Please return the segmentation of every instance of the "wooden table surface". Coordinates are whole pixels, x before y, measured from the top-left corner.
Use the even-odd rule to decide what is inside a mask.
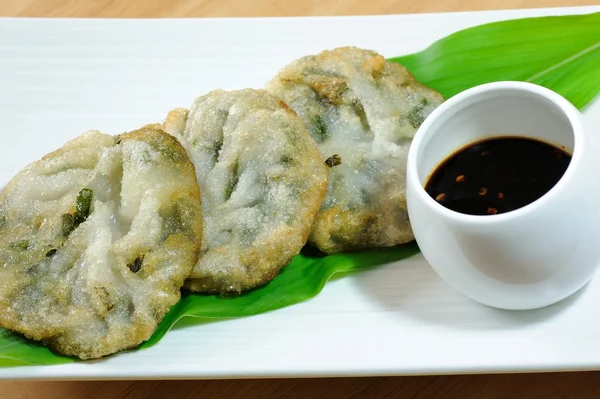
[[[0,382],[0,398],[91,399],[100,398],[123,399],[150,398],[177,399],[198,398],[280,398],[440,398],[451,399],[540,398],[544,399],[567,398],[600,398],[600,372],[582,373],[419,377],[270,380],[93,382]],[[439,12],[499,9],[595,5],[599,0],[298,0],[292,1],[270,0],[23,0],[0,0],[0,16],[47,17],[177,17],[346,15]]]

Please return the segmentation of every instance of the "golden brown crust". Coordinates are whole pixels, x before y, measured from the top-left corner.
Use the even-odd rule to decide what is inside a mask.
[[[247,89],[229,92],[218,90],[198,98],[187,115],[179,109],[170,113],[166,121],[166,131],[176,136],[183,142],[196,166],[197,175],[205,200],[203,204],[205,231],[200,259],[185,286],[190,290],[206,292],[239,292],[264,284],[274,277],[304,246],[326,191],[326,170],[319,152],[301,120],[281,99],[261,90]],[[187,116],[187,124],[181,123]]]
[[[0,232],[0,258],[5,265],[0,272],[0,325],[43,343],[61,353],[87,359],[102,357],[138,345],[149,338],[166,313],[180,298],[180,288],[197,260],[202,230],[200,195],[193,167],[179,141],[153,126],[114,137],[91,131],[75,139],[18,172],[0,196],[0,213],[4,225]]]
[[[328,192],[308,241],[326,253],[377,247],[387,247],[405,243],[414,239],[408,219],[405,197],[405,164],[410,142],[418,127],[429,113],[444,100],[439,94],[416,81],[413,75],[401,65],[387,61],[377,52],[351,47],[343,47],[300,58],[285,67],[267,86],[267,90],[283,98],[303,119],[312,137],[316,141],[323,158],[329,161]]]

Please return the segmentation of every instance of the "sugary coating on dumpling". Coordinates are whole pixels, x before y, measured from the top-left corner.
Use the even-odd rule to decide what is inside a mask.
[[[14,177],[0,196],[0,325],[42,342],[61,353],[87,359],[96,358],[138,345],[150,337],[165,314],[180,299],[180,289],[198,258],[202,228],[200,194],[193,167],[183,147],[171,136],[160,130],[146,128],[114,137],[91,130],[69,142],[60,149],[27,166]]]
[[[280,99],[262,90],[245,89],[237,91],[216,90],[196,99],[189,111],[173,110],[166,119],[166,130],[177,137],[186,148],[195,166],[203,198],[204,233],[200,258],[185,286],[191,290],[207,292],[238,292],[266,283],[301,250],[305,244],[315,217],[324,198],[326,189],[326,168],[317,148],[299,117]]]
[[[405,196],[405,173],[408,150],[412,139],[421,123],[444,100],[439,94],[417,82],[407,69],[395,63],[389,62],[376,52],[350,47],[343,47],[298,59],[287,66],[267,85],[267,90],[279,96],[303,118],[322,155],[329,167],[329,183],[327,195],[308,241],[327,253],[364,248],[394,246],[414,239],[407,215]]]

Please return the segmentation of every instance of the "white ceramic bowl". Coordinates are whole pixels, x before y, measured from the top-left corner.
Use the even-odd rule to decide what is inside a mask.
[[[407,198],[410,221],[418,244],[425,258],[444,280],[463,294],[483,304],[504,309],[531,309],[553,304],[573,294],[588,282],[600,263],[600,132],[586,131],[580,112],[561,96],[538,85],[518,82],[499,82],[478,86],[456,95],[437,108],[420,127],[411,145],[407,168]],[[565,148],[573,154],[569,167],[558,183],[537,201],[514,211],[496,215],[476,216],[458,213],[445,208],[429,196],[423,187],[436,166],[457,150],[482,139],[507,135],[536,138]]]

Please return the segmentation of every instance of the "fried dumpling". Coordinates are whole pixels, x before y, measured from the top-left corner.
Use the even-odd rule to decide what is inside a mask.
[[[12,179],[0,196],[0,325],[43,343],[61,353],[87,359],[96,358],[138,345],[150,337],[165,314],[180,299],[180,289],[197,261],[202,233],[200,194],[193,167],[183,147],[172,136],[152,127],[113,137],[92,130],[70,141],[58,150],[27,166]]]
[[[267,85],[267,90],[281,97],[305,122],[309,132],[316,142],[329,170],[328,191],[308,241],[326,253],[367,248],[396,246],[414,239],[408,218],[405,196],[405,173],[408,150],[412,139],[421,123],[443,100],[441,95],[417,82],[407,69],[398,64],[389,62],[375,52],[352,47],[343,47],[298,59],[287,66]]]
[[[326,168],[315,144],[308,133],[302,121],[281,99],[262,90],[245,89],[236,91],[216,90],[196,99],[190,110],[173,110],[166,119],[165,130],[178,138],[186,148],[196,168],[197,177],[203,196],[204,233],[200,258],[185,285],[189,290],[207,292],[240,292],[268,282],[297,254],[305,244],[318,210],[324,198],[326,189]]]

